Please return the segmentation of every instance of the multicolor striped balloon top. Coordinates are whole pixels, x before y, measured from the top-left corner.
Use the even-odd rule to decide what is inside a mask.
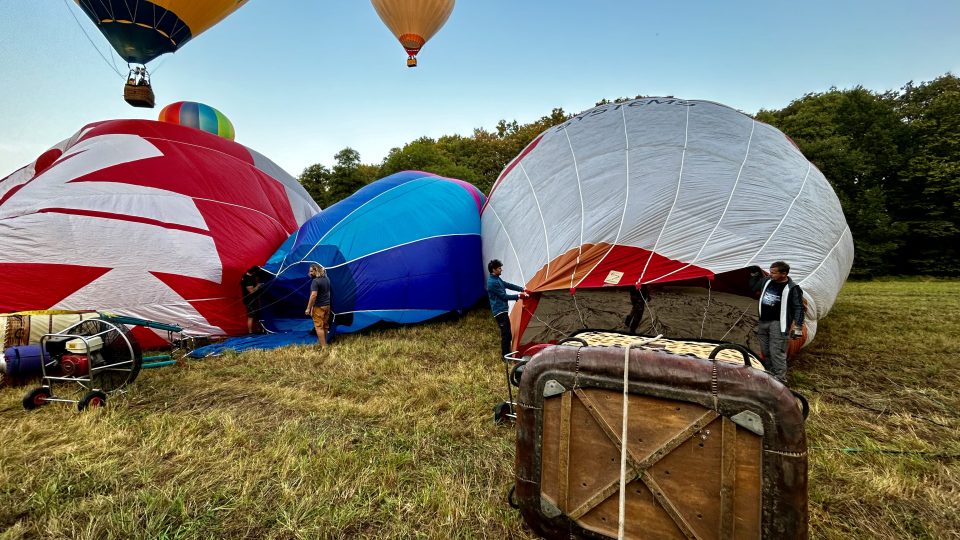
[[[161,110],[158,120],[198,129],[232,140],[236,137],[234,127],[228,118],[215,108],[201,103],[186,101],[180,101],[168,105]]]

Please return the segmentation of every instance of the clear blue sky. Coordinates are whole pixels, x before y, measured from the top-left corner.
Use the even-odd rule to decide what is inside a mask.
[[[116,118],[155,118],[163,105],[178,100],[198,100],[220,109],[234,122],[238,141],[270,157],[294,176],[313,163],[333,164],[333,155],[347,145],[358,150],[364,163],[379,163],[390,149],[424,135],[471,134],[474,127],[493,128],[499,119],[529,122],[559,107],[578,113],[601,99],[642,94],[713,100],[753,114],[762,108],[780,108],[807,93],[861,85],[875,91],[897,89],[908,81],[928,81],[947,72],[960,73],[960,1],[820,0],[701,1],[670,3],[635,0],[459,0],[447,24],[420,53],[420,68],[407,69],[403,50],[380,21],[368,0],[254,0],[174,53],[150,63],[158,107],[152,110],[131,108],[122,99],[122,79],[105,63],[83,32],[126,73],[125,65],[71,0],[0,0],[0,178],[36,158],[41,152],[93,121]]]

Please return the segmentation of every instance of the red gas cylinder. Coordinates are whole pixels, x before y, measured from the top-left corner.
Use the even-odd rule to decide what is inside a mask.
[[[61,357],[60,363],[61,369],[64,375],[71,376],[77,376],[86,375],[89,370],[89,363],[87,355],[66,355],[66,354]]]

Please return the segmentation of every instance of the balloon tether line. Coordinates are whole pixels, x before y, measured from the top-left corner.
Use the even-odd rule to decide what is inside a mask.
[[[110,62],[89,36],[83,27],[76,15],[70,8],[66,0],[63,0],[65,8],[69,11],[72,16],[84,35],[92,46],[108,66],[116,72],[119,77],[124,78],[125,77],[114,64]]]

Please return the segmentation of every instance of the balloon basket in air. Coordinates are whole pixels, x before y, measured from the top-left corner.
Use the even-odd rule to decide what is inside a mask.
[[[407,66],[408,68],[412,68],[417,66],[417,59],[414,57],[408,57],[407,62]]]
[[[127,103],[135,107],[148,108],[154,108],[155,104],[155,97],[152,88],[149,84],[125,84],[124,89],[124,98]]]

